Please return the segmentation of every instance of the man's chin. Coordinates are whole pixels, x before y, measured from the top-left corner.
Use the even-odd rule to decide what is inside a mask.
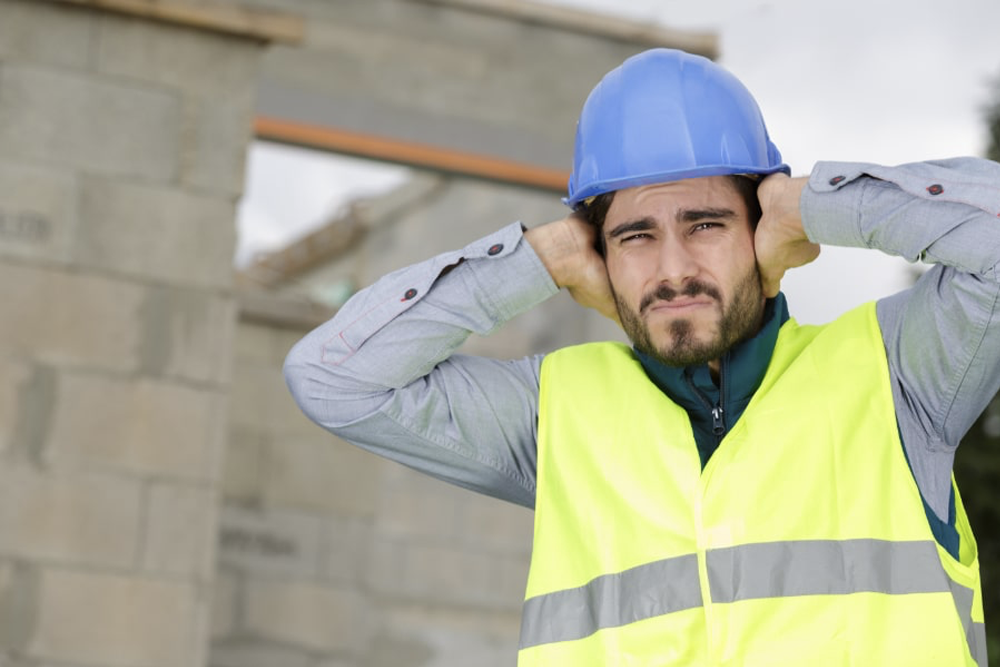
[[[715,360],[720,356],[717,339],[705,339],[701,337],[694,338],[687,336],[672,336],[667,340],[653,341],[653,350],[639,350],[670,367],[683,367],[703,364]]]

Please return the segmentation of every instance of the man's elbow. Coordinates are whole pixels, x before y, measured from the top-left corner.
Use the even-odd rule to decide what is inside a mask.
[[[317,423],[321,422],[321,417],[318,413],[318,402],[310,398],[309,386],[314,382],[311,371],[311,366],[302,351],[300,342],[294,346],[286,356],[282,370],[286,385],[294,401],[306,416]]]
[[[346,376],[335,367],[322,363],[303,341],[295,345],[286,357],[283,366],[284,379],[289,392],[301,411],[311,420],[326,429],[335,432],[339,428],[353,423],[369,415],[381,405],[386,391],[374,391],[368,386],[360,386],[358,381]]]

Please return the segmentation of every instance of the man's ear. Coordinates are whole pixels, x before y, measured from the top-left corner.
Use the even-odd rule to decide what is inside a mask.
[[[603,234],[603,230],[599,229],[595,236],[594,247],[597,252],[601,257],[606,259],[606,246],[605,239]]]
[[[591,225],[597,226],[597,230],[594,239],[593,248],[602,258],[606,258],[606,245],[603,233],[603,224],[597,225],[593,221],[585,208],[576,210],[570,215]]]

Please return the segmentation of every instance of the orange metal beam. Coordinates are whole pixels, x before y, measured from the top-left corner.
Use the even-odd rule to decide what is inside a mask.
[[[376,159],[408,164],[557,191],[564,192],[570,172],[526,164],[488,156],[462,152],[430,145],[404,141],[324,126],[313,125],[260,115],[254,122],[254,129],[258,138],[324,149]]]

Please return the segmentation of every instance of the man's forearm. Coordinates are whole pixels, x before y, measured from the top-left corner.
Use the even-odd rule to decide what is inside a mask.
[[[514,225],[461,249],[390,274],[356,295],[333,318],[297,343],[285,363],[285,377],[297,403],[312,420],[347,440],[444,480],[529,506],[533,499],[534,438],[534,407],[537,401],[537,360],[507,362],[451,356],[471,332],[487,334],[514,316],[551,296],[557,290],[541,262],[522,237],[520,226]]]
[[[922,261],[954,267],[997,282],[996,267],[1000,256],[1000,164],[972,157],[891,167],[862,163],[818,163],[800,202],[808,238],[818,243],[850,247],[872,248],[913,261]]]

